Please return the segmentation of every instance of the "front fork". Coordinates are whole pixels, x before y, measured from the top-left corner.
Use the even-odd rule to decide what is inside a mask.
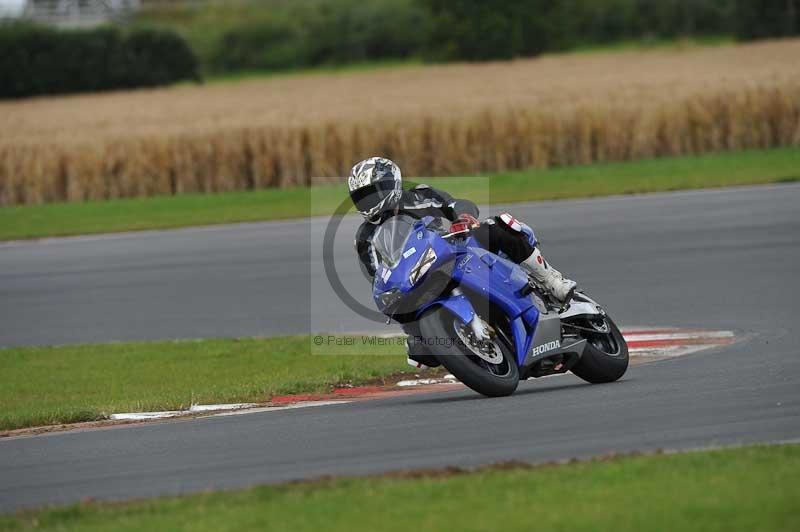
[[[472,332],[476,342],[491,341],[491,326],[476,313],[472,304],[459,287],[455,287],[446,298],[439,299],[427,305],[419,311],[419,315],[429,308],[435,305],[439,305],[445,308],[458,317],[461,322],[467,324]]]
[[[464,295],[460,288],[456,287],[450,292],[450,299],[442,301],[442,305],[455,313],[463,323],[468,324],[476,340],[481,341],[487,341],[491,340],[489,332],[491,328],[475,311],[470,301]]]

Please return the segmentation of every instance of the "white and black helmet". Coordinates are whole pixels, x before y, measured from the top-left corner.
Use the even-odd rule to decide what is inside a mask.
[[[348,182],[350,196],[357,210],[369,221],[375,221],[380,218],[381,213],[395,208],[400,200],[402,192],[402,180],[400,168],[392,161],[386,158],[378,157],[372,157],[356,164],[353,168],[349,177]]]

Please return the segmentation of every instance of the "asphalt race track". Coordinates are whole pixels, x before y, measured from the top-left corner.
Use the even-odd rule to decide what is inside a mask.
[[[395,330],[363,318],[345,308],[325,278],[322,263],[322,236],[328,220],[318,218],[307,221],[279,222],[49,240],[44,242],[0,244],[0,346],[233,336],[249,336],[334,331]],[[620,324],[731,327],[731,311],[747,315],[760,306],[756,301],[736,297],[752,287],[753,295],[787,294],[800,286],[792,274],[798,247],[800,185],[512,205],[508,210],[534,227],[547,257],[609,308]],[[347,291],[371,309],[370,288],[356,265],[352,242],[358,218],[348,216],[341,225],[334,244],[336,269]],[[787,267],[786,277],[776,278],[771,272],[782,264]],[[742,301],[742,309],[725,308],[728,301]]]
[[[633,367],[620,383],[592,387],[571,376],[526,382],[512,398],[485,400],[469,391],[426,394],[359,403],[0,440],[0,511],[26,506],[77,501],[85,497],[120,499],[240,486],[333,474],[368,474],[407,468],[476,465],[511,459],[542,461],[615,452],[800,439],[800,350],[796,341],[800,253],[800,185],[516,205],[511,212],[534,225],[552,262],[578,280],[623,325],[698,327],[734,330],[742,340],[731,346],[672,360]],[[383,327],[346,311],[327,287],[315,247],[326,221],[283,222],[6,245],[0,247],[0,345],[305,332],[312,330],[370,330]],[[369,295],[351,254],[353,219],[346,219],[335,257],[345,287]]]

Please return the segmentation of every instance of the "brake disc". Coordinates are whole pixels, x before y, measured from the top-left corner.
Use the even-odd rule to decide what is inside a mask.
[[[465,330],[467,326],[456,321],[454,329],[460,340],[474,355],[491,364],[499,364],[503,362],[503,354],[496,341],[490,340],[476,341],[474,334],[471,330]]]

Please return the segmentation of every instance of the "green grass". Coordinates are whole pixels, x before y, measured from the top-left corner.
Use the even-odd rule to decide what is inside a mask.
[[[405,362],[405,351],[402,345],[372,346],[363,343],[358,336],[354,346],[313,346],[309,336],[257,339],[223,339],[121,343],[52,347],[0,348],[0,430],[102,419],[111,413],[166,410],[186,408],[192,404],[211,404],[233,402],[264,402],[275,394],[328,391],[337,384],[369,382],[412,369]]]
[[[498,203],[598,196],[779,182],[800,180],[800,148],[778,149],[720,153],[696,157],[688,157],[510,172],[490,176],[411,179],[447,189],[454,196],[468,198],[481,203]],[[214,224],[281,219],[330,214],[348,198],[344,185],[306,188],[276,189],[203,195],[193,195],[7,207],[0,208],[0,240],[26,239],[42,237],[180,227]]]
[[[87,504],[0,517],[0,530],[204,530],[357,531],[512,531],[549,530],[598,532],[679,531],[797,531],[800,525],[800,445],[785,445],[627,458],[531,468],[485,470],[477,473],[409,478],[344,479],[324,482],[253,488],[243,491],[158,499],[125,504]]]

